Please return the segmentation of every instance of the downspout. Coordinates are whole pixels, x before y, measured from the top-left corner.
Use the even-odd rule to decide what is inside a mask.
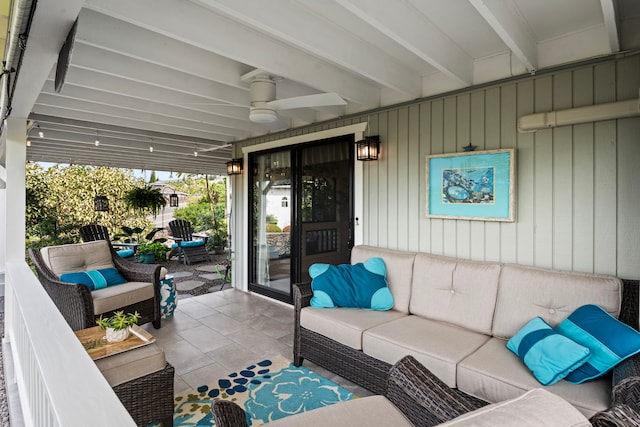
[[[12,4],[9,34],[7,41],[5,57],[3,64],[2,78],[0,82],[1,87],[0,98],[0,126],[2,126],[5,119],[10,113],[10,102],[11,98],[10,91],[15,85],[15,81],[20,65],[23,50],[26,46],[26,33],[29,25],[31,14],[37,0],[15,0]],[[10,79],[14,73],[13,82]]]

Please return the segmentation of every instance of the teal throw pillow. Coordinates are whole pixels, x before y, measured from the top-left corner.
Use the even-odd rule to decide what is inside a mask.
[[[567,376],[566,380],[572,383],[578,384],[603,375],[623,360],[636,354],[640,353],[640,332],[614,318],[602,308],[596,305],[591,304],[579,307],[567,318],[556,327],[556,331],[578,343],[590,349],[591,353],[586,362]]]
[[[133,250],[135,249],[121,249],[123,250],[118,250],[117,253],[120,257],[124,258],[133,256],[135,251]]]
[[[590,355],[589,349],[556,332],[541,317],[536,317],[525,325],[521,330],[508,341],[507,347],[520,358],[531,371],[538,381],[543,385],[552,385],[564,378],[573,370],[584,363]]]
[[[96,290],[105,288],[108,286],[112,286],[127,283],[123,276],[114,268],[105,268],[107,269],[96,270],[92,270],[81,272],[74,272],[62,274],[59,279],[65,282],[79,284],[83,284],[87,286],[92,290]]]
[[[388,310],[393,307],[394,301],[386,279],[386,267],[383,260],[377,256],[364,262],[353,265],[347,264],[338,265],[320,264],[313,264],[309,269],[309,273],[312,279],[313,296],[310,303],[312,307],[327,308],[343,307],[372,309],[377,310]]]

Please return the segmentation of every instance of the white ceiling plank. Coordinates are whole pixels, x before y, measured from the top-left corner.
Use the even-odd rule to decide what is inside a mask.
[[[196,0],[212,10],[220,12],[253,28],[257,28],[267,35],[303,50],[352,72],[366,77],[383,86],[399,92],[410,98],[418,98],[421,94],[420,75],[392,58],[382,51],[344,29],[324,19],[308,13],[299,2],[265,2],[261,0]]]
[[[127,0],[88,0],[84,6],[127,21],[148,29],[232,59],[296,81],[303,82],[321,91],[336,92],[350,101],[369,106],[377,106],[379,102],[379,88],[313,56],[305,52],[297,51],[282,43],[266,37],[260,37],[259,33],[193,3],[170,0],[138,0],[134,2]]]
[[[538,67],[538,59],[536,41],[528,32],[526,23],[518,13],[513,4],[502,0],[468,0],[470,2],[504,42],[509,48],[520,62],[523,63],[529,72],[534,72]]]
[[[239,76],[250,71],[251,67],[196,47],[100,13],[84,8],[79,15],[76,42],[93,46],[135,58],[230,86],[247,89],[247,84],[239,80]]]
[[[618,26],[615,9],[614,5],[613,0],[600,0],[601,5],[603,14],[604,22],[605,27],[607,32],[609,43],[612,52],[620,52],[620,46]]]
[[[421,13],[410,5],[404,2],[393,2],[358,0],[335,0],[340,4],[358,17],[397,42],[400,46],[408,50],[437,69],[441,72],[465,85],[471,85],[473,81],[473,60],[460,47],[455,44]]]

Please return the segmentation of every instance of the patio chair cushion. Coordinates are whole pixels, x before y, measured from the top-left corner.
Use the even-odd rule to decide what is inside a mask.
[[[181,242],[180,246],[183,247],[199,247],[204,245],[205,244],[205,240],[193,240],[191,241],[185,241]],[[173,250],[174,249],[178,248],[178,244],[174,243],[172,246]]]
[[[152,282],[128,282],[121,285],[109,287],[92,291],[91,294],[93,300],[95,316],[97,315],[125,307],[149,299],[154,298],[154,287]]]
[[[83,272],[73,272],[62,274],[59,279],[65,282],[87,285],[92,290],[101,289],[110,286],[120,285],[126,283],[126,281],[116,268],[106,268],[108,269],[81,271]]]
[[[523,361],[542,385],[552,385],[564,378],[573,370],[584,363],[591,353],[589,349],[556,332],[540,317],[536,317],[529,322],[513,337],[507,343],[507,347]]]
[[[124,258],[128,257],[133,256],[135,252],[134,249],[121,249],[123,250],[118,250],[117,253],[120,257]]]
[[[640,353],[640,333],[629,326],[617,320],[602,308],[592,303],[578,308],[566,319],[557,326],[556,330],[562,334],[590,349],[591,353],[586,362],[568,375],[565,379],[575,385],[603,375],[623,360],[636,354]]]
[[[101,240],[82,243],[45,247],[40,250],[44,263],[59,277],[65,273],[92,270],[99,270],[109,268],[115,268],[108,242]]]
[[[363,263],[335,265],[323,264],[313,264],[309,269],[309,274],[312,279],[312,287],[314,294],[311,300],[311,306],[319,308],[333,308],[337,307],[360,308],[379,310],[388,310],[392,308],[394,301],[386,279],[386,269],[384,261],[378,257],[373,257]]]
[[[110,356],[96,360],[96,364],[111,386],[113,387],[160,370],[164,369],[166,363],[164,351],[155,342],[147,345]]]

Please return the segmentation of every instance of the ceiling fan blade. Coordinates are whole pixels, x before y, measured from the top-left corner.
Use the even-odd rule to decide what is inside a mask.
[[[332,93],[325,93],[302,96],[282,99],[271,101],[267,103],[267,107],[277,110],[281,110],[299,108],[309,108],[326,106],[343,105],[347,104],[345,100],[335,93],[331,92]]]

